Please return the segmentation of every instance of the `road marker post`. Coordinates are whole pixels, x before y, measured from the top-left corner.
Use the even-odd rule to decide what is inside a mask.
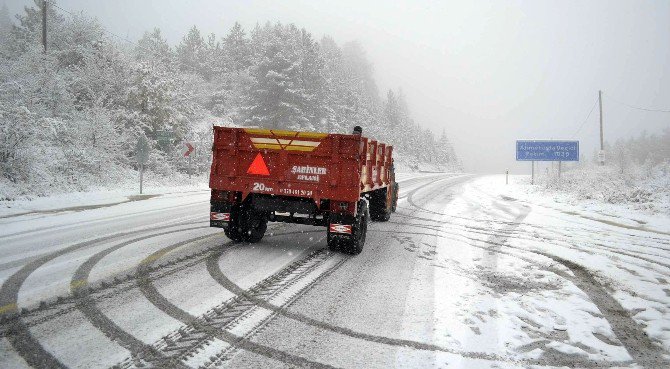
[[[508,185],[508,179],[509,173],[509,169],[506,169],[506,185]]]
[[[188,157],[188,168],[189,180],[191,179],[192,173],[192,158],[190,154],[195,151],[195,147],[190,143],[185,141],[184,145],[185,145],[187,149],[183,154],[183,156]]]
[[[144,165],[148,160],[150,152],[150,148],[146,138],[144,135],[138,137],[138,139],[135,150],[135,155],[138,165],[139,172],[140,178],[140,186],[139,190],[141,195],[143,192],[143,179]]]

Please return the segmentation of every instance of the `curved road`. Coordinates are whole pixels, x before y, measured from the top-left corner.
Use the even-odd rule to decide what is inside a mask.
[[[433,175],[402,180],[398,212],[387,222],[371,224],[363,253],[355,257],[328,251],[323,228],[272,223],[263,241],[255,245],[230,243],[220,230],[208,228],[208,191],[179,194],[77,212],[34,214],[0,220],[6,230],[0,231],[0,367],[77,368],[108,367],[175,367],[182,368],[250,367],[382,368],[397,367],[523,368],[530,367],[667,367],[667,349],[606,284],[608,269],[600,270],[598,260],[625,260],[634,273],[655,273],[652,277],[670,280],[670,237],[629,234],[611,227],[596,233],[594,226],[563,219],[554,226],[532,220],[556,215],[490,191],[470,175]],[[667,301],[656,301],[670,310]]]

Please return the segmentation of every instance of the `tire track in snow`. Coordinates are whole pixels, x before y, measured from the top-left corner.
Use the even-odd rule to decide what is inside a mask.
[[[114,277],[112,283],[103,279],[98,287],[88,287],[88,274],[103,257],[113,251],[142,240],[167,234],[192,230],[202,228],[209,228],[209,226],[200,226],[185,229],[181,229],[140,237],[105,250],[94,255],[81,265],[72,280],[72,294],[66,297],[60,296],[51,303],[43,302],[33,309],[22,309],[17,313],[0,315],[0,323],[7,323],[0,336],[6,336],[10,341],[15,340],[17,346],[13,349],[33,366],[39,368],[66,367],[42,347],[38,340],[30,334],[28,327],[47,322],[76,309],[82,308],[82,312],[92,319],[96,328],[124,346],[131,351],[139,352],[138,358],[150,358],[160,363],[159,359],[143,346],[144,344],[121,330],[98,310],[94,306],[85,302],[94,302],[101,298],[108,298],[138,286],[123,286],[136,277],[134,273],[126,278],[120,278]],[[204,262],[205,258],[198,258],[202,255],[207,255],[213,251],[218,250],[221,246],[217,245],[160,265],[152,265],[148,270],[153,273],[162,272],[158,278],[162,278],[185,268]],[[219,233],[192,238],[167,247],[171,250],[202,239],[221,236]],[[33,320],[24,321],[23,319],[50,310],[57,310],[53,314]],[[300,234],[304,232],[281,232],[274,235]],[[74,250],[65,251],[61,249],[52,259]],[[133,234],[149,231],[145,229],[140,231],[128,232]],[[79,247],[89,246],[90,242],[83,242]],[[108,237],[104,237],[95,241],[104,242]],[[159,229],[173,227],[173,225],[154,228]],[[151,257],[158,259],[157,253]],[[93,292],[98,296],[93,299]],[[194,223],[186,223],[180,225],[189,225]],[[165,252],[159,256],[164,256]]]
[[[662,357],[665,353],[661,347],[653,343],[640,324],[636,323],[629,313],[612,295],[607,292],[586,268],[576,263],[548,253],[534,251],[535,253],[543,255],[565,266],[573,273],[574,277],[561,272],[561,277],[569,280],[588,296],[592,303],[597,307],[609,324],[613,332],[634,360],[645,368],[665,368],[670,367],[670,361]],[[496,206],[511,214],[505,207]],[[526,214],[520,214],[524,219]]]
[[[239,296],[251,300],[256,305],[271,311],[276,314],[295,321],[321,329],[353,338],[380,344],[398,347],[408,347],[419,350],[450,353],[468,358],[511,363],[525,365],[563,365],[564,361],[554,363],[550,360],[518,359],[510,359],[499,355],[476,352],[467,352],[451,349],[428,343],[410,340],[393,338],[365,333],[334,325],[288,310],[288,306],[277,306],[262,298],[256,297],[248,293],[225,276],[218,264],[218,257],[212,255],[208,260],[208,269],[213,278],[219,282],[222,286]],[[624,364],[628,362],[607,362],[590,360],[576,359],[572,361],[586,368],[603,368],[618,364]],[[486,246],[478,247],[488,251],[507,254],[514,257],[519,256]],[[527,262],[537,263],[537,260],[526,259]],[[435,236],[435,234],[421,233],[421,235]],[[374,232],[387,232],[379,230],[368,229]],[[406,234],[411,232],[391,232]],[[435,181],[420,187],[426,187]],[[499,246],[494,243],[494,247]],[[483,240],[475,240],[484,242]]]
[[[196,317],[175,305],[165,298],[154,286],[144,268],[151,265],[151,261],[138,268],[139,282],[139,287],[144,296],[163,312],[187,325],[179,334],[190,334],[189,339],[194,339],[199,341],[206,340],[209,336],[217,338],[237,348],[291,365],[309,368],[333,368],[332,366],[314,361],[263,345],[255,343],[247,339],[228,332],[224,327],[234,319],[240,317],[240,312],[238,308],[242,307],[242,311],[249,306],[256,306],[252,303],[247,306],[243,303],[236,306],[240,302],[233,302],[232,309],[233,315],[226,315],[227,307],[220,309],[213,309],[213,316]],[[278,273],[264,280],[266,284],[262,287],[275,287],[282,277],[281,273],[289,272],[300,267],[300,263],[306,261],[310,257],[297,261]],[[323,253],[331,254],[324,250],[311,254],[317,256]],[[220,327],[215,326],[212,322],[218,320]],[[180,353],[176,357],[181,357],[185,353]],[[260,293],[266,292],[261,289]]]
[[[573,250],[590,254],[596,254],[593,250],[601,250],[598,254],[607,257],[611,254],[619,255],[628,257],[657,265],[666,269],[670,269],[670,264],[662,262],[657,259],[651,259],[651,257],[667,258],[661,255],[641,252],[643,255],[630,253],[626,250],[617,249],[613,247],[597,243],[590,245],[591,249],[586,249],[574,246],[568,242],[542,237],[545,242]],[[398,214],[399,216],[412,219],[431,221],[436,225],[407,223],[389,222],[401,225],[408,225],[453,234],[445,230],[448,228],[454,230],[465,230],[469,232],[481,235],[490,236],[494,234],[489,228],[481,228],[463,224],[449,225],[433,220],[427,218],[410,216],[403,214]],[[507,237],[515,236],[513,238],[534,242],[539,242],[538,238],[525,236],[524,233],[510,233]],[[551,232],[566,237],[570,237],[558,232],[544,229],[543,231]],[[657,273],[670,277],[667,271],[657,271]],[[635,264],[641,267],[646,267],[643,265]],[[508,226],[514,224],[510,222]],[[523,225],[528,226],[525,222]]]
[[[580,265],[551,254],[543,254],[547,257],[563,265],[573,272],[574,278],[564,275],[563,277],[571,281],[590,298],[608,322],[616,336],[636,362],[646,368],[670,368],[670,361],[663,357],[666,353],[660,346],[653,343],[640,324],[638,324],[615,298],[607,292],[586,268]]]
[[[27,264],[7,279],[0,289],[0,305],[3,309],[3,315],[10,315],[5,336],[15,351],[30,365],[36,368],[66,368],[63,364],[43,347],[34,337],[25,323],[19,316],[14,314],[18,309],[17,303],[19,290],[27,278],[36,270],[43,265],[56,258],[65,254],[109,241],[119,237],[129,236],[143,232],[164,229],[181,225],[177,223],[153,228],[149,230],[145,229],[126,232],[105,236],[73,245],[41,257]]]
[[[180,208],[200,206],[206,202],[201,203],[192,203],[169,206],[147,210],[121,214],[90,220],[86,220],[72,223],[60,224],[51,226],[41,227],[37,229],[26,230],[8,234],[0,235],[0,239],[10,238],[27,234],[32,235],[49,231],[53,231],[55,229],[63,229],[74,228],[85,224],[102,223],[107,223],[111,220],[126,218],[144,214],[163,212],[166,210]]]
[[[513,224],[513,221],[489,220],[482,220],[433,211],[416,205],[413,201],[408,201],[413,207],[418,209],[420,212],[440,215],[454,219],[459,219],[463,220],[506,225]],[[581,227],[576,227],[565,226],[561,227],[556,227],[568,232],[576,232],[574,231],[587,232],[592,231],[592,229]],[[666,245],[670,245],[670,239],[651,236],[647,236],[643,238],[650,240]],[[525,227],[541,230],[546,230],[545,226],[538,225],[530,223],[524,223]],[[626,236],[633,237],[639,237],[641,236],[628,233],[617,232],[619,239]],[[412,192],[416,192],[438,181],[433,181],[419,188],[413,189]],[[493,196],[482,191],[478,190],[481,193],[493,199],[498,199],[498,197]],[[415,218],[433,222],[436,222],[436,219],[422,218],[417,217]],[[670,249],[659,247],[653,247],[665,251],[670,251]],[[462,183],[460,181],[452,184],[458,184]],[[406,215],[396,213],[397,215],[404,216]],[[648,247],[646,245],[640,244],[640,246]],[[530,231],[522,231],[526,233]]]
[[[530,252],[547,257],[551,258],[551,256],[535,250],[527,250],[522,248],[511,246],[506,244],[507,239],[515,235],[513,231],[520,226],[532,209],[525,205],[522,207],[518,205],[519,209],[519,214],[513,212],[508,208],[496,203],[493,205],[516,218],[511,222],[496,222],[505,224],[502,230],[492,232],[487,239],[480,239],[472,238],[456,233],[448,232],[443,229],[441,222],[434,219],[425,219],[436,223],[440,223],[440,227],[436,226],[422,225],[412,224],[411,226],[423,228],[440,233],[441,232],[468,239],[472,241],[485,243],[491,246],[481,246],[469,244],[471,246],[484,249],[487,255],[491,256],[488,261],[490,267],[494,267],[498,264],[495,256],[499,254],[506,254],[523,260],[530,263],[538,264],[538,261],[508,252],[502,250],[503,247],[515,249],[525,252]],[[524,364],[547,366],[559,366],[570,365],[582,367],[610,367],[616,365],[623,365],[631,363],[630,361],[610,362],[603,360],[592,360],[569,356],[563,357],[550,357],[544,358],[535,363],[530,363],[524,360]],[[432,211],[416,205],[410,196],[407,201],[413,206],[422,211],[451,217],[451,215]],[[567,274],[554,270],[556,274],[566,279],[571,280]],[[660,361],[656,360],[653,364],[666,363],[665,361]],[[590,295],[589,295],[598,308],[601,308]],[[433,236],[444,237],[443,235],[436,234],[432,234]],[[659,352],[656,352],[654,357],[659,358]],[[616,303],[612,297],[607,295],[608,298]],[[656,368],[661,366],[647,366],[650,368]],[[393,233],[407,233],[405,232],[390,232]],[[607,293],[600,287],[601,292]],[[414,218],[411,216],[407,216],[409,219]],[[426,233],[420,233],[424,235],[430,235]],[[660,354],[664,353],[661,349]],[[626,311],[622,309],[620,311]]]
[[[186,231],[209,228],[207,225],[163,232],[135,238],[105,249],[93,255],[80,266],[73,275],[71,281],[71,294],[80,296],[75,305],[86,317],[92,325],[113,341],[130,351],[135,360],[145,360],[163,366],[167,364],[165,356],[151,346],[144,343],[122,329],[102,312],[97,306],[86,287],[92,268],[106,256],[115,251],[132,244],[155,237]],[[193,242],[220,236],[219,234],[211,234],[182,241],[170,246],[170,250],[174,249]],[[172,367],[181,367],[177,363]]]

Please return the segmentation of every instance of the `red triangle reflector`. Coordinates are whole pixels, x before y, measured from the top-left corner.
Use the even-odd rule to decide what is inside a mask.
[[[248,174],[261,175],[270,175],[269,171],[265,162],[260,152],[257,155],[249,167],[247,171]]]

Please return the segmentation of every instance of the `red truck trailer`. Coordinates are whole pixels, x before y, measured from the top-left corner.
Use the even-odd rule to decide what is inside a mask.
[[[213,156],[210,179],[211,197],[210,226],[223,228],[226,236],[235,241],[256,242],[261,240],[266,230],[268,221],[327,226],[327,242],[330,249],[356,254],[361,253],[366,237],[368,219],[387,221],[395,210],[398,190],[393,167],[393,147],[362,136],[360,127],[356,127],[353,134],[335,134],[267,129],[214,127]]]

